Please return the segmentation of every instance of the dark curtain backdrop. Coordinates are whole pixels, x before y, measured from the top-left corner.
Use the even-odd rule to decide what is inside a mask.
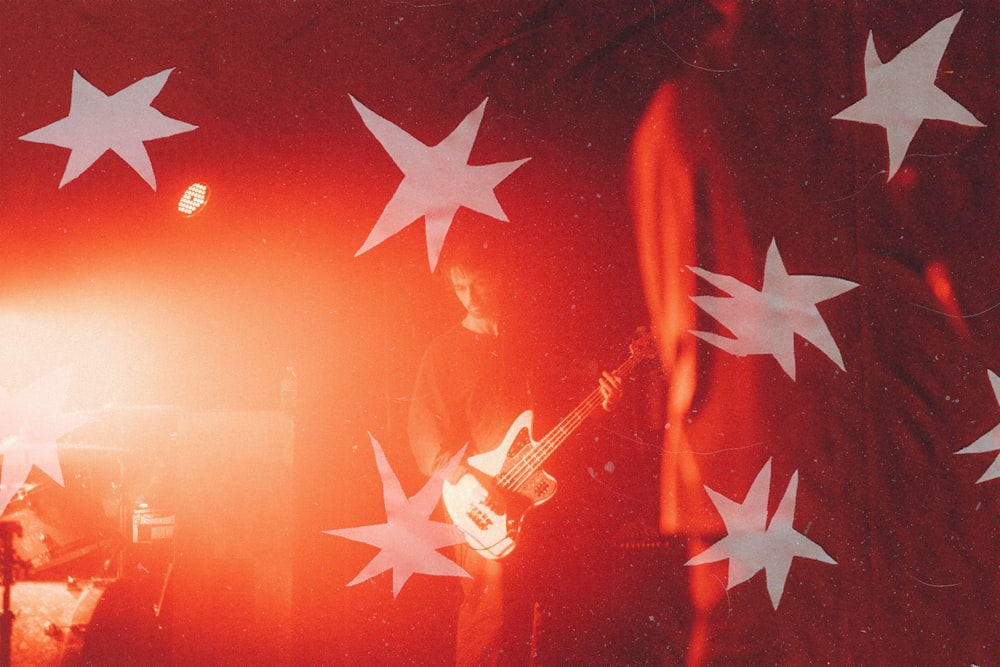
[[[394,598],[389,573],[346,586],[378,550],[322,531],[384,522],[382,488],[368,434],[376,436],[407,494],[424,485],[405,443],[406,403],[421,350],[462,313],[427,262],[423,219],[356,257],[403,174],[362,120],[351,97],[428,145],[439,143],[484,99],[489,100],[468,162],[479,165],[531,158],[494,188],[509,222],[460,208],[443,247],[476,230],[502,227],[515,252],[519,301],[554,369],[539,418],[552,421],[590,389],[599,368],[617,365],[636,326],[651,325],[659,337],[661,365],[630,377],[624,409],[584,430],[551,464],[563,488],[531,521],[524,546],[537,564],[539,664],[997,664],[997,481],[977,482],[997,454],[957,454],[1000,422],[988,370],[1000,368],[993,340],[1000,291],[996,269],[998,11],[992,1],[800,2],[682,0],[643,2],[6,1],[0,7],[0,384],[11,393],[59,366],[74,368],[65,409],[161,405],[193,410],[266,411],[277,407],[281,372],[296,367],[299,395],[291,488],[246,488],[224,464],[215,471],[220,482],[265,505],[277,493],[291,504],[291,536],[241,516],[248,540],[291,539],[291,621],[279,629],[292,664],[447,664],[458,579],[416,574]],[[858,286],[817,304],[844,368],[815,344],[794,338],[795,378],[769,354],[735,356],[690,332],[734,333],[691,298],[727,295],[689,267],[733,278],[759,291],[772,241],[790,274],[846,279]],[[925,120],[891,180],[885,134],[878,126],[831,118],[865,95],[865,49],[870,31],[883,62],[962,10],[936,74],[938,85],[984,126]],[[74,72],[107,95],[170,69],[152,107],[197,129],[143,143],[157,180],[155,189],[119,156],[109,152],[61,187],[69,149],[20,138],[68,115]],[[767,469],[766,518],[772,521],[787,488],[795,491],[791,528],[836,563],[795,555],[776,605],[767,588],[780,578],[772,567],[728,588],[728,560],[686,565],[730,533],[708,488],[738,505]],[[259,642],[234,642],[230,623],[213,635],[236,664],[263,660]],[[209,185],[208,207],[189,219],[175,205],[194,181]],[[217,554],[205,577],[239,554]]]

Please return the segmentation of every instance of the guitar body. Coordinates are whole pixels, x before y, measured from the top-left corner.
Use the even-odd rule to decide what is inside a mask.
[[[532,450],[538,444],[531,435],[533,412],[525,411],[513,423],[498,447],[492,450],[472,456],[467,459],[468,470],[455,481],[446,481],[442,491],[442,500],[451,519],[465,534],[467,542],[486,559],[501,559],[514,549],[524,514],[527,510],[548,500],[556,491],[557,481],[543,470],[518,467],[526,457],[530,459]]]

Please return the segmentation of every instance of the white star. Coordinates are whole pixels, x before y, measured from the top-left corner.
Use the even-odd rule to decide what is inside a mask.
[[[85,80],[78,72],[74,72],[69,116],[20,137],[24,141],[49,144],[72,149],[59,188],[77,177],[92,165],[107,151],[112,151],[126,161],[155,191],[156,183],[152,165],[143,142],[166,137],[196,129],[197,126],[169,118],[150,105],[162,89],[173,69],[168,69],[140,80],[112,95],[108,96]]]
[[[866,96],[832,118],[878,125],[886,130],[890,161],[889,180],[895,175],[916,132],[925,119],[937,119],[975,127],[985,126],[966,109],[935,85],[938,68],[954,29],[961,15],[961,11],[943,20],[888,62],[883,62],[878,55],[870,31],[865,54]]]
[[[328,530],[322,532],[380,547],[380,551],[347,586],[353,586],[391,569],[393,574],[393,597],[397,596],[402,587],[412,574],[420,573],[438,576],[470,576],[465,570],[436,550],[465,541],[463,533],[454,525],[430,520],[429,516],[439,501],[444,481],[451,476],[464,454],[464,448],[430,479],[417,494],[408,499],[377,441],[370,435],[378,469],[383,483],[383,494],[387,519],[386,523],[352,528]]]
[[[794,334],[798,334],[816,346],[844,370],[841,354],[825,322],[816,307],[817,303],[839,295],[856,287],[857,283],[838,278],[807,275],[788,275],[774,240],[767,253],[761,292],[729,276],[713,273],[697,267],[687,267],[696,274],[733,297],[697,296],[691,297],[695,303],[729,329],[736,337],[730,338],[707,332],[691,331],[694,335],[734,355],[772,354],[788,375],[795,380]]]
[[[991,430],[983,435],[970,445],[956,452],[956,454],[979,453],[994,451],[1000,451],[1000,423]],[[981,483],[995,479],[1000,478],[1000,455],[976,482]],[[1000,378],[992,371],[988,369],[988,376],[996,399],[1000,404]]]
[[[70,385],[71,373],[68,367],[51,372],[12,397],[0,387],[0,452],[3,456],[2,472],[0,472],[0,513],[26,480],[34,464],[62,487],[64,482],[58,456],[57,440],[84,424],[95,421],[92,417],[61,412]]]
[[[767,509],[770,484],[771,464],[770,459],[758,474],[743,503],[737,503],[705,487],[722,518],[727,530],[727,536],[687,562],[687,566],[703,564],[728,559],[727,591],[749,579],[764,569],[769,594],[774,610],[779,606],[793,557],[798,556],[832,564],[837,564],[822,548],[792,527],[794,516],[798,473],[794,473],[775,513],[767,525]]]
[[[530,159],[476,166],[469,165],[468,161],[484,112],[486,100],[466,117],[450,135],[434,147],[425,145],[394,124],[372,112],[352,96],[351,100],[365,124],[403,172],[404,178],[356,255],[360,255],[403,229],[423,216],[425,220],[426,243],[431,271],[435,269],[444,241],[457,210],[462,206],[504,221],[508,220],[494,193],[494,188],[516,169]]]

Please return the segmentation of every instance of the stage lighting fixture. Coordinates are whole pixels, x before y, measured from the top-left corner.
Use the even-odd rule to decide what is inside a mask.
[[[187,217],[191,217],[201,210],[207,204],[208,198],[208,186],[202,183],[194,183],[187,188],[178,203],[178,211]]]

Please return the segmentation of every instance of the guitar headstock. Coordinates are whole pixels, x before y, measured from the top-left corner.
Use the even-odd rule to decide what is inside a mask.
[[[654,336],[644,327],[639,327],[636,332],[636,336],[630,343],[629,348],[631,356],[641,359],[654,359],[657,355],[657,342]]]

